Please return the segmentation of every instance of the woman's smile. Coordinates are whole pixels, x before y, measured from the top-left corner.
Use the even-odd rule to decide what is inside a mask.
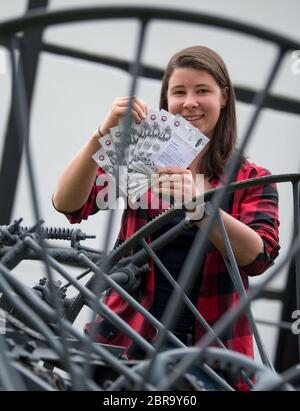
[[[220,116],[221,110],[227,102],[227,95],[221,89],[212,75],[203,70],[188,68],[176,68],[173,72],[169,80],[169,85],[167,94],[168,108],[171,113],[181,115],[210,139],[213,135],[214,130]]]

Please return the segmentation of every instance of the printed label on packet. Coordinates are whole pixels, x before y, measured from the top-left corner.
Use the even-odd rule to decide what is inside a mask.
[[[148,190],[151,185],[151,177],[158,168],[169,166],[173,166],[187,168],[209,141],[210,140],[178,113],[176,116],[164,110],[156,110],[150,109],[147,114],[147,118],[141,122],[132,121],[128,130],[128,141],[129,145],[125,148],[125,155],[123,159],[119,160],[119,167],[123,167],[126,171],[122,172],[122,190],[128,189],[128,196],[132,199],[136,199]],[[102,147],[94,154],[93,158],[102,169],[109,174],[114,174],[118,159],[118,151],[125,140],[125,134],[121,132],[124,127],[124,119],[121,119],[119,125],[110,129],[110,133],[98,139]],[[125,160],[125,164],[121,165]]]
[[[139,151],[137,153],[138,147],[137,145],[135,158],[132,164],[134,170],[146,173],[150,173],[156,170],[154,163],[152,159],[153,153],[154,155],[161,150],[166,141],[170,140],[172,136],[170,125],[169,125],[174,117],[173,115],[164,110],[156,111],[158,110],[149,110],[147,117],[147,119],[149,115],[149,127],[147,136],[140,147]]]
[[[173,120],[171,125],[172,133],[172,137],[153,158],[154,161],[157,168],[169,166],[179,166],[184,168],[188,167],[193,160],[200,152],[208,142],[208,138],[197,129],[196,132],[192,129],[187,121],[181,117],[178,117]]]
[[[100,148],[92,157],[94,160],[103,170],[104,171],[109,174],[114,174],[115,170],[114,166],[110,160],[106,152],[103,148]]]
[[[139,161],[139,157],[144,154],[145,150],[146,152],[151,145],[152,137],[153,139],[154,135],[158,132],[158,127],[159,111],[154,109],[149,109],[147,115],[146,119],[143,122],[143,124],[141,128],[140,139],[136,147],[135,153],[134,153],[136,158],[135,161]]]
[[[116,148],[117,150],[120,145],[121,132],[119,126],[115,126],[115,127],[110,128],[110,134],[112,139],[114,143],[115,148]]]
[[[131,124],[128,131],[127,140],[126,138],[128,148],[127,150],[128,154],[127,159],[127,164],[129,164],[133,161],[136,148],[137,145],[140,140],[141,131],[142,131],[143,122],[133,120]],[[121,130],[125,130],[124,123],[124,119],[120,119],[120,124],[124,124],[119,126]]]
[[[115,165],[117,161],[117,154],[113,140],[111,134],[109,134],[111,133],[107,134],[103,137],[100,137],[98,140],[104,150],[108,156],[112,164]]]

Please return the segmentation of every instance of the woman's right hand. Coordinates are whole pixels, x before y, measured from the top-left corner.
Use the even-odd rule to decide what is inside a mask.
[[[127,110],[129,106],[130,97],[126,96],[122,97],[119,97],[114,100],[108,113],[100,128],[103,135],[107,134],[109,131],[109,129],[117,125],[118,125],[120,118],[126,115]],[[148,108],[147,104],[138,97],[134,96],[132,103],[132,108],[131,112],[134,120],[139,121],[143,121],[146,117]]]

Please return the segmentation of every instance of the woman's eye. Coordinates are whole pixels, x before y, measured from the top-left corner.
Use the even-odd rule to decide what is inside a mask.
[[[182,90],[177,90],[176,92],[175,90],[173,94],[176,95],[183,95],[184,93],[184,91]]]
[[[199,94],[203,94],[209,91],[206,89],[198,89],[197,92]]]

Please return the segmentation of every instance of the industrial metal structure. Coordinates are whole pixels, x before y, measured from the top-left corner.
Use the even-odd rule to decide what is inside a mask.
[[[47,0],[29,3],[44,8],[30,11],[20,18],[0,23],[0,44],[9,50],[13,83],[13,98],[4,148],[0,182],[1,201],[0,208],[0,305],[4,313],[5,333],[0,335],[0,388],[6,390],[177,390],[204,390],[196,381],[190,379],[187,370],[195,363],[230,392],[235,389],[214,372],[212,367],[216,362],[222,370],[242,377],[251,390],[294,390],[299,388],[299,374],[300,333],[292,337],[289,312],[278,326],[282,328],[275,367],[270,360],[249,306],[250,301],[261,297],[280,298],[286,307],[285,295],[273,295],[265,290],[265,286],[273,280],[286,263],[292,267],[288,283],[291,290],[296,290],[293,307],[300,310],[300,289],[299,174],[275,175],[232,184],[239,159],[251,137],[253,129],[263,108],[267,107],[300,114],[300,102],[271,96],[270,90],[283,58],[289,50],[300,49],[300,44],[280,35],[246,24],[201,14],[161,8],[135,7],[100,7],[46,12]],[[265,86],[257,92],[241,88],[235,90],[238,100],[253,104],[255,108],[235,158],[230,164],[224,186],[205,193],[204,201],[210,200],[213,205],[207,224],[197,235],[177,283],[170,278],[174,291],[166,308],[163,322],[158,321],[135,300],[131,292],[138,286],[140,276],[146,275],[148,257],[160,266],[156,252],[192,226],[186,220],[148,245],[145,239],[185,209],[171,208],[147,224],[117,248],[108,253],[83,246],[81,242],[88,236],[79,230],[47,229],[43,227],[33,170],[33,163],[29,132],[30,108],[39,53],[45,51],[118,67],[132,74],[130,96],[134,96],[138,76],[161,79],[161,70],[142,65],[140,61],[149,22],[157,19],[209,25],[247,34],[277,45],[277,56],[271,67]],[[264,185],[271,183],[293,184],[294,232],[288,253],[279,264],[269,270],[262,282],[246,295],[226,231],[217,212],[227,194],[256,185]],[[133,62],[93,55],[81,51],[44,43],[41,36],[43,29],[51,25],[114,18],[124,19],[135,18],[140,22],[140,31],[136,49],[136,56]],[[219,222],[227,250],[226,264],[233,283],[240,295],[240,301],[233,311],[227,313],[211,328],[196,310],[186,293],[204,256],[205,245],[214,219]],[[85,304],[95,313],[103,316],[140,346],[147,353],[144,360],[126,361],[122,356],[123,348],[93,342],[91,338],[78,330],[72,325]],[[104,305],[100,298],[108,288],[113,288],[158,330],[155,344],[151,345]],[[253,329],[262,364],[226,349],[222,341],[222,334],[242,312],[246,312]],[[22,227],[21,220],[11,222],[11,214],[19,172],[20,157],[24,151],[28,173],[36,223],[33,227]],[[187,347],[172,333],[173,319],[183,304],[186,304],[206,331],[205,336],[193,347]],[[47,276],[29,289],[10,271],[25,259],[39,259],[44,262]],[[51,237],[70,241],[70,246],[61,249],[50,247]],[[290,338],[296,344],[292,360],[284,356],[284,347]],[[85,271],[75,278],[70,269],[70,263],[82,266]],[[175,347],[164,352],[159,350],[167,340]],[[67,297],[70,286],[77,290],[74,297]],[[62,276],[60,281],[53,279],[53,271]],[[162,267],[167,279],[171,275]],[[289,360],[292,364],[288,370],[285,366]],[[252,376],[258,381],[253,385]],[[111,210],[111,222],[115,210]],[[82,282],[89,275],[88,281]]]

